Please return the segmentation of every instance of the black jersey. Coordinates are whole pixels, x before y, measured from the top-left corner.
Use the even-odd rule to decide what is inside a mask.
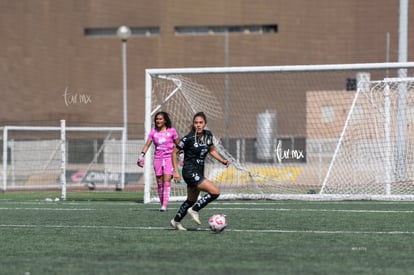
[[[193,131],[187,135],[182,138],[176,147],[180,150],[184,150],[184,163],[182,173],[184,179],[189,185],[192,182],[198,182],[204,178],[204,162],[207,155],[209,151],[211,146],[213,146],[213,137],[212,133],[208,130],[204,130],[201,138],[200,139],[194,131]]]

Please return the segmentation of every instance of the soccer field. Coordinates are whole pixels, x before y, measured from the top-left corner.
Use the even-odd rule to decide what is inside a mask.
[[[198,227],[187,215],[182,224],[190,230],[184,232],[173,230],[168,224],[181,203],[170,203],[169,211],[161,213],[157,204],[144,204],[136,199],[137,193],[115,192],[111,194],[95,192],[94,196],[70,193],[66,202],[45,201],[47,195],[53,199],[54,194],[41,193],[20,195],[5,193],[0,195],[0,208],[1,274],[414,274],[414,202],[342,201],[316,202],[292,201],[215,201],[199,213],[203,223]],[[207,221],[210,216],[217,213],[227,214],[229,226],[223,233],[215,234],[208,229]]]

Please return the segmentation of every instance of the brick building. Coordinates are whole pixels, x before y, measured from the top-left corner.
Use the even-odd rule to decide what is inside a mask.
[[[121,125],[123,117],[121,43],[116,36],[116,29],[122,25],[128,25],[134,34],[128,41],[128,115],[130,136],[142,138],[144,129],[144,69],[149,68],[271,65],[359,63],[398,61],[399,0],[346,1],[268,0],[251,1],[229,0],[225,1],[217,0],[206,1],[192,0],[166,1],[158,0],[71,0],[0,0],[0,92],[2,96],[0,112],[0,124],[57,124],[60,119],[66,119],[69,125],[89,124]],[[408,61],[414,59],[414,37],[409,35]],[[414,30],[414,20],[409,20],[408,31]],[[410,10],[414,11],[414,2],[410,1]]]

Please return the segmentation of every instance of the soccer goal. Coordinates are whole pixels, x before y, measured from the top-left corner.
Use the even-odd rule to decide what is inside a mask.
[[[321,194],[352,194],[359,195],[367,193],[373,196],[414,195],[414,78],[386,78],[380,81],[363,81],[356,92],[342,131],[321,189]]]
[[[142,142],[128,141],[125,152],[123,148],[123,127],[68,127],[63,119],[59,126],[5,126],[0,128],[2,144],[1,164],[2,170],[1,175],[2,191],[25,190],[61,190],[61,198],[66,200],[66,191],[95,189],[114,190],[122,190],[128,184],[137,184],[136,159],[136,151],[142,147]]]
[[[146,137],[153,126],[153,115],[160,110],[169,112],[173,125],[181,137],[189,132],[194,113],[201,111],[207,113],[208,127],[215,136],[215,148],[226,158],[230,159],[233,164],[227,169],[212,159],[207,160],[206,175],[220,186],[222,199],[414,199],[412,148],[412,135],[414,103],[410,100],[414,95],[409,79],[398,78],[402,69],[408,74],[414,67],[414,62],[402,63],[388,63],[286,66],[207,68],[146,69],[145,126]],[[148,164],[144,169],[145,188],[144,193],[144,203],[158,201],[153,168]],[[186,184],[173,182],[171,200],[184,200],[186,193]],[[152,163],[152,154],[146,154],[146,163]]]

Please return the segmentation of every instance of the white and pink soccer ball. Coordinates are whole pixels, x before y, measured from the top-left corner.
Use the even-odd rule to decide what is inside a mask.
[[[209,227],[213,232],[217,233],[221,232],[227,227],[227,223],[226,216],[222,214],[216,214],[212,216],[211,216],[208,223],[209,223]]]

